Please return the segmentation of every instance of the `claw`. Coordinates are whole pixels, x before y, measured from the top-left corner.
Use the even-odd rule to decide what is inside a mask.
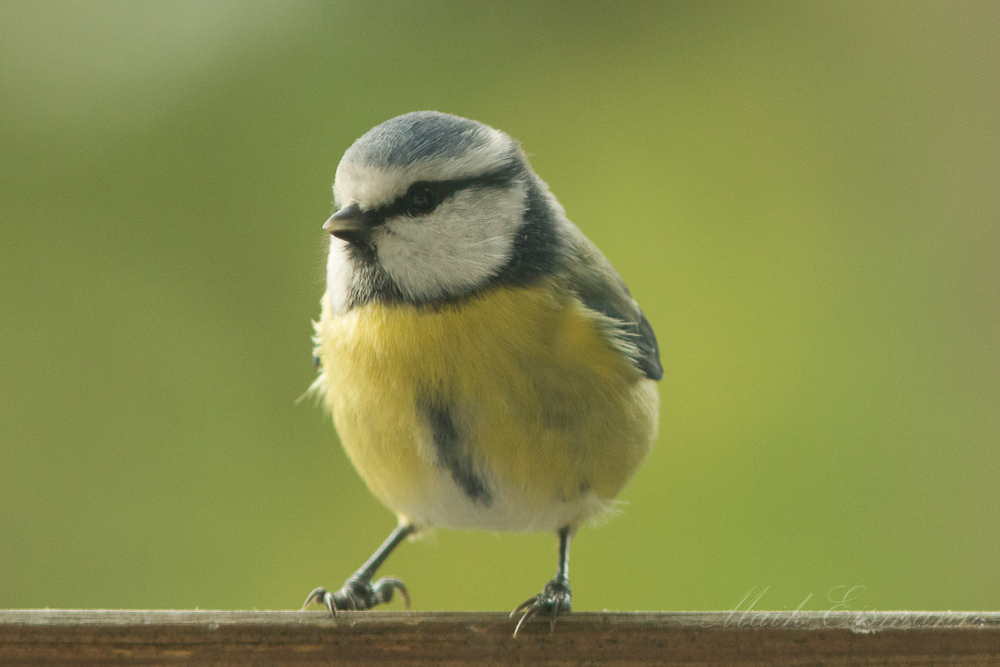
[[[398,590],[403,598],[406,610],[409,611],[411,606],[411,601],[407,590],[404,584],[400,579],[393,577],[385,577],[380,579],[373,585],[373,589],[377,597],[381,603],[389,603],[393,598],[394,591]]]
[[[324,588],[317,588],[310,593],[303,605],[303,611],[312,603],[323,604],[336,620],[337,610],[346,610],[361,611],[371,609],[379,604],[390,602],[393,598],[395,591],[399,590],[408,611],[411,603],[407,589],[400,579],[393,577],[387,577],[380,579],[375,583],[352,577],[344,585],[341,589],[335,592],[331,592]]]
[[[552,616],[550,623],[550,632],[554,632],[555,623],[562,605],[561,599],[557,598],[553,601]]]
[[[512,618],[518,613],[522,611],[532,605],[538,600],[540,596],[536,595],[522,603],[509,614],[509,617]]]
[[[358,611],[371,609],[381,603],[386,603],[392,600],[395,590],[399,590],[408,610],[410,606],[410,597],[402,581],[394,577],[386,577],[372,583],[374,573],[391,552],[406,538],[415,532],[416,528],[410,524],[400,524],[365,564],[349,578],[339,590],[333,593],[324,588],[317,588],[310,593],[303,606],[303,611],[312,602],[323,603],[336,621],[337,610],[351,610]]]
[[[517,624],[514,633],[515,638],[523,624],[532,617],[543,613],[551,613],[550,632],[554,630],[556,619],[560,613],[571,611],[571,591],[565,579],[556,578],[549,582],[543,589],[542,593],[536,595],[522,603],[510,613],[510,617],[514,617],[517,613],[524,612]]]
[[[307,597],[302,607],[303,612],[312,602],[323,604],[330,613],[335,623],[337,618],[336,605],[333,594],[328,591],[324,588],[320,587],[312,591]]]
[[[518,622],[515,628],[513,635],[516,638],[518,632],[525,621],[538,613],[541,606],[538,599],[532,599],[525,602],[516,610],[512,614],[524,607],[526,603],[531,603]]]

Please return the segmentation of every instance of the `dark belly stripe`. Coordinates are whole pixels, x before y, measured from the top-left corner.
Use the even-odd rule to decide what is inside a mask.
[[[474,472],[472,460],[462,452],[460,440],[449,409],[429,402],[417,407],[427,415],[431,428],[440,466],[447,469],[455,482],[471,500],[487,505],[491,503],[491,494],[485,482]]]

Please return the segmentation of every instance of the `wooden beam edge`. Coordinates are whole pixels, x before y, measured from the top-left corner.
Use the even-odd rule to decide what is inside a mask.
[[[219,666],[255,664],[392,666],[447,665],[559,665],[586,664],[625,667],[654,664],[685,666],[717,664],[734,665],[907,665],[994,665],[1000,658],[1000,612],[799,612],[777,611],[721,612],[576,612],[559,617],[553,632],[547,618],[530,619],[513,638],[514,620],[501,612],[343,612],[336,622],[324,611],[233,611],[51,610],[0,610],[0,665],[164,665],[211,664]]]
[[[200,626],[211,628],[226,626],[249,626],[299,628],[333,628],[396,627],[413,629],[422,626],[508,626],[512,621],[505,612],[409,612],[387,611],[340,612],[336,621],[323,611],[131,610],[84,610],[28,609],[24,610],[0,610],[0,630],[14,626],[53,627]],[[974,629],[989,632],[1000,632],[1000,612],[950,611],[841,611],[819,612],[752,610],[748,611],[600,612],[576,612],[560,616],[557,624],[578,628],[589,626],[604,628],[663,629],[796,630],[815,631],[846,630],[861,634],[890,630],[931,630],[938,631]]]

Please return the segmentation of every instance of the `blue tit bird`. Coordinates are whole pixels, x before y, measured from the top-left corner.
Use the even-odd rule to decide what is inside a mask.
[[[427,528],[555,532],[560,540],[557,575],[511,614],[523,612],[514,634],[525,620],[540,613],[555,616],[572,608],[567,566],[570,540],[581,525],[606,511],[646,457],[657,433],[659,400],[655,383],[663,374],[654,331],[618,273],[592,242],[568,220],[561,205],[533,171],[519,143],[507,134],[475,121],[427,110],[398,116],[369,130],[346,151],[336,171],[333,189],[336,211],[322,227],[330,234],[326,289],[314,340],[320,373],[314,385],[330,411],[347,455],[373,494],[399,517],[399,525],[376,552],[337,592],[316,588],[305,601],[322,603],[331,611],[369,609],[392,598],[396,589],[409,601],[404,583],[394,577],[372,581],[378,567],[405,538]]]

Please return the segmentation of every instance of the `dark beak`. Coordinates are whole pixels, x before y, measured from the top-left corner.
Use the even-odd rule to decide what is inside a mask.
[[[357,203],[352,203],[333,214],[323,225],[323,229],[328,231],[334,236],[348,242],[357,242],[365,240],[370,235],[370,226],[366,223],[364,213]]]

